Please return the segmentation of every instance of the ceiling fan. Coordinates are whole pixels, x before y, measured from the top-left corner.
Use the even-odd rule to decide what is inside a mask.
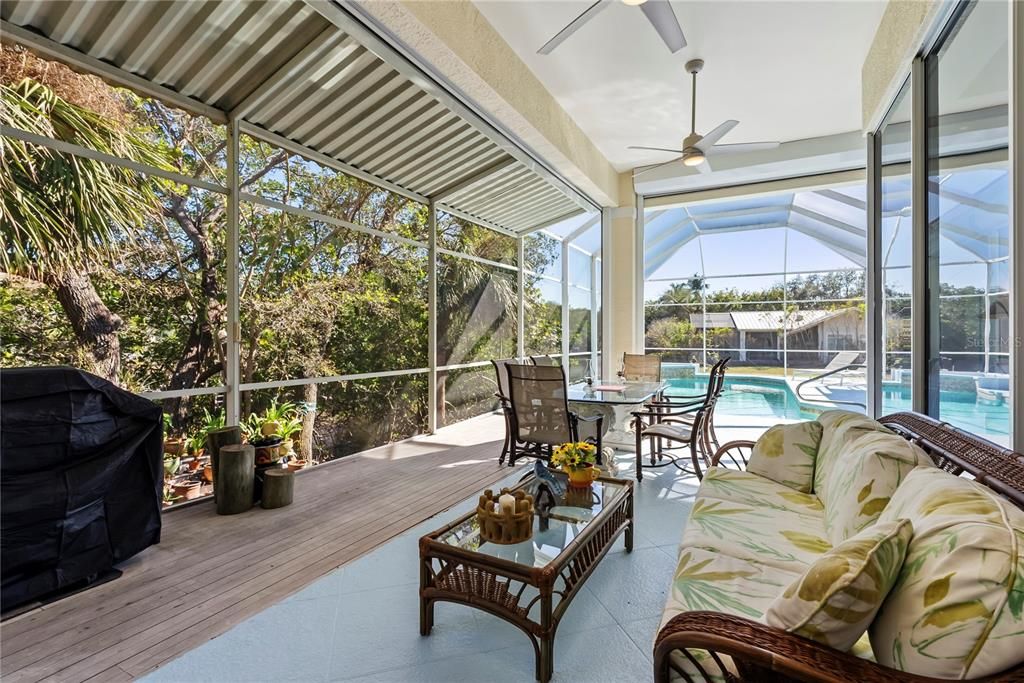
[[[630,6],[638,6],[673,54],[688,45],[672,8],[668,0],[622,0],[623,4]],[[612,0],[599,0],[574,19],[538,50],[538,54],[546,55],[550,53],[586,23],[609,5]]]
[[[715,144],[740,123],[735,120],[727,120],[703,136],[698,134],[695,129],[696,111],[696,83],[697,75],[704,66],[704,61],[699,58],[686,62],[685,68],[692,76],[691,132],[682,142],[682,149],[673,149],[657,147],[629,146],[628,149],[670,152],[682,155],[665,162],[659,163],[634,173],[634,177],[681,160],[685,166],[695,167],[701,172],[705,173],[712,170],[708,161],[708,156],[753,152],[774,149],[779,146],[780,142],[760,142],[733,144]]]

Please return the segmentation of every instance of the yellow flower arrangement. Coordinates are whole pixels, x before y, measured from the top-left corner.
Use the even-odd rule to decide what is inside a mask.
[[[562,444],[554,449],[551,459],[551,465],[560,466],[564,469],[573,469],[595,465],[597,461],[597,449],[595,445],[585,442],[572,442]]]

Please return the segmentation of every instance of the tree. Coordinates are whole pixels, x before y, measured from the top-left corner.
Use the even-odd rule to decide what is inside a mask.
[[[124,235],[135,231],[157,205],[154,183],[135,171],[68,154],[5,136],[0,144],[0,195],[3,199],[0,217],[0,233],[5,247],[0,253],[0,264],[8,274],[40,281],[51,288],[63,309],[80,345],[87,351],[94,373],[116,382],[120,372],[120,350],[118,333],[123,321],[106,306],[88,275],[94,262],[115,252]],[[168,166],[160,149],[114,122],[60,97],[47,86],[25,78],[16,85],[0,84],[3,106],[0,115],[3,124],[37,135],[71,143],[108,154],[158,167]]]

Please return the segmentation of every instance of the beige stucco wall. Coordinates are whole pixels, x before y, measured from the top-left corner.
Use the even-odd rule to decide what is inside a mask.
[[[611,216],[610,239],[603,249],[605,267],[608,271],[608,285],[604,295],[607,309],[609,313],[610,334],[606,346],[606,351],[613,374],[618,368],[623,352],[640,352],[636,345],[637,329],[636,275],[638,266],[635,249],[636,244],[635,197],[633,193],[631,173],[622,173],[619,178],[620,188],[619,193],[623,206],[610,211]]]
[[[603,206],[617,207],[619,198],[618,173],[512,49],[472,3],[467,0],[365,0],[361,4],[383,25],[498,122],[528,146],[566,178]]]
[[[943,4],[940,0],[890,0],[881,20],[877,31],[862,68],[862,120],[865,133],[875,130],[910,72],[910,65],[936,21]]]

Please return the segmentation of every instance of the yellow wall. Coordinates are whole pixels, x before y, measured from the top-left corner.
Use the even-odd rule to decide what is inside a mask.
[[[943,3],[939,0],[890,0],[882,17],[877,31],[862,68],[862,119],[865,132],[870,132],[876,129],[910,72],[910,65],[935,22]]]
[[[370,0],[361,4],[379,21],[494,119],[533,150],[550,165],[602,206],[618,206],[618,173],[513,50],[472,3],[465,0]]]

